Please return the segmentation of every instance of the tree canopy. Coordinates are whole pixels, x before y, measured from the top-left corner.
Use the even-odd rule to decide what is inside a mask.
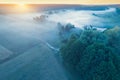
[[[66,67],[78,72],[79,72],[79,75],[82,76],[83,80],[119,80],[120,78],[120,55],[118,55],[120,51],[119,48],[120,50],[119,40],[120,42],[120,27],[115,27],[111,29],[107,29],[106,31],[102,32],[98,30],[91,27],[87,28],[85,28],[82,32],[79,37],[75,35],[71,35],[71,38],[61,47],[60,52],[61,50],[61,55],[63,59],[63,61]]]

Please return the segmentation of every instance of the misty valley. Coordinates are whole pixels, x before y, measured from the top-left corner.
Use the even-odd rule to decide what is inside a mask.
[[[99,6],[85,5],[48,5],[50,6],[28,5],[31,10],[25,9],[22,11],[18,10],[11,5],[7,6],[1,6],[0,9],[0,80],[120,80],[120,5],[103,5]]]

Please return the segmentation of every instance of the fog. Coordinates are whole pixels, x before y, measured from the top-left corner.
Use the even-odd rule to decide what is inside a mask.
[[[116,8],[109,8],[107,9],[98,11],[86,10],[87,11],[83,10],[79,10],[75,11],[77,10],[72,10],[58,11],[58,13],[50,15],[48,19],[55,22],[67,23],[71,23],[75,25],[77,27],[81,28],[86,25],[92,25],[98,27],[104,27],[109,26],[113,25],[112,26],[117,24],[118,25],[119,23],[114,24],[116,23],[112,21],[114,20],[113,17],[118,19],[116,20],[119,20],[118,14],[116,12]],[[107,22],[107,26],[106,24]],[[95,14],[97,15],[94,15]]]
[[[117,13],[117,9],[115,8],[108,8],[104,10],[91,11],[93,10],[82,10],[66,9],[50,10],[41,12],[25,13],[17,14],[11,13],[13,14],[0,14],[0,41],[1,49],[3,49],[3,48],[15,54],[19,54],[26,51],[32,47],[38,44],[43,43],[48,43],[53,46],[51,47],[55,47],[58,49],[60,45],[60,39],[59,39],[57,23],[59,22],[64,25],[65,25],[68,23],[75,25],[75,27],[82,29],[84,26],[88,26],[90,25],[95,27],[100,30],[104,30],[109,27],[119,26],[120,22],[119,23],[120,17],[119,13]],[[44,21],[35,20],[33,19],[40,16],[43,15],[47,16]],[[4,54],[4,49],[3,52]],[[9,52],[8,53],[9,55]]]
[[[75,27],[82,29],[83,27],[87,25],[91,25],[101,30],[103,30],[106,28],[118,25],[119,26],[120,15],[117,13],[115,8],[109,8],[107,9],[98,11],[86,10],[75,10],[71,9],[67,10],[66,9],[62,10],[55,10],[40,12],[33,13],[15,14],[0,14],[0,60],[8,59],[8,61],[6,62],[1,62],[5,64],[0,64],[0,75],[4,74],[2,75],[4,76],[0,76],[0,79],[4,80],[8,80],[4,77],[9,76],[11,80],[15,79],[17,80],[21,80],[22,77],[25,80],[32,80],[31,75],[36,75],[36,79],[45,80],[68,80],[66,76],[66,74],[61,64],[56,58],[54,54],[54,50],[59,52],[60,43],[60,39],[59,39],[57,23],[59,23],[59,22],[64,25],[68,23],[75,25]],[[47,16],[45,20],[42,22],[38,20],[36,20],[32,19],[41,16],[39,15],[43,15]],[[25,78],[23,77],[22,73],[27,74]],[[14,55],[18,55],[20,56],[15,56],[16,58],[12,58],[14,57]],[[53,71],[52,73],[48,73],[49,71]],[[34,67],[36,71],[38,70],[38,72],[34,71]],[[50,15],[49,12],[53,12]],[[44,71],[43,68],[47,68]],[[50,76],[47,79],[46,76]],[[50,67],[47,69],[48,65]],[[51,76],[54,75],[52,79]],[[26,70],[27,69],[26,73],[24,70]],[[60,76],[60,78],[56,77]],[[36,63],[33,62],[36,61]],[[15,67],[15,69],[12,68]],[[13,75],[17,74],[16,75],[16,76]],[[54,63],[56,64],[51,64]],[[32,66],[30,65],[33,64]],[[30,66],[32,67],[27,67]],[[54,69],[55,66],[55,71]],[[42,77],[41,79],[39,78]]]

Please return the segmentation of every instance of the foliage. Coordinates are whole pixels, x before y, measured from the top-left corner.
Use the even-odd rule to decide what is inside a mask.
[[[117,54],[115,53],[119,53],[120,45],[120,29],[119,27],[115,27],[112,29],[107,29],[106,31],[102,32],[97,30],[92,27],[88,27],[83,30],[79,37],[72,35],[71,37],[64,46],[61,47],[60,52],[61,50],[61,55],[63,59],[63,61],[66,66],[66,67],[79,72],[79,75],[83,77],[83,80],[119,80],[120,78],[120,56]]]
[[[100,31],[99,31],[92,27],[87,27],[89,28],[85,28],[85,29],[82,33],[80,37],[80,39],[81,41],[87,43],[85,44],[90,45],[96,42],[105,43],[106,45],[107,41],[106,43],[107,39],[107,38],[105,34],[104,34]]]
[[[77,68],[81,75],[85,77],[82,77],[86,80],[119,80],[120,78],[120,57],[119,57],[115,54],[113,53],[112,49],[108,47],[103,44],[96,43],[86,48],[85,52],[84,50],[84,55],[82,56],[78,65]],[[115,76],[117,75],[118,77]]]
[[[106,30],[104,33],[108,36],[108,45],[116,49],[115,50],[115,51],[120,54],[120,49],[119,51],[120,47],[120,27],[114,27],[114,28]]]
[[[84,43],[82,43],[78,40],[76,39],[78,38],[74,35],[72,35],[67,44],[63,46],[62,47],[60,51],[61,51],[61,54],[66,65],[67,66],[69,66],[71,68],[75,68],[75,64],[76,66],[79,61],[79,55],[80,57],[79,53],[80,55],[79,50],[81,49],[82,51],[85,47]]]

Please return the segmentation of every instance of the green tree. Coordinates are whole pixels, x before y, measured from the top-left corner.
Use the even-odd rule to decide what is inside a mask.
[[[84,80],[119,80],[120,78],[120,57],[113,52],[112,48],[110,48],[103,44],[99,43],[94,43],[94,44],[87,47],[83,54],[77,67],[77,69],[80,73]]]
[[[63,61],[67,67],[72,69],[77,72],[79,72],[80,76],[84,77],[83,78],[83,80],[119,80],[120,78],[120,56],[117,54],[115,54],[120,52],[120,27],[116,27],[111,29],[109,29],[103,32],[97,30],[91,27],[87,27],[88,28],[84,28],[86,29],[82,31],[80,36],[78,37],[77,37],[74,35],[71,36],[71,37],[63,47],[62,45],[60,52],[61,50],[61,55],[63,59]]]
[[[81,42],[80,43],[80,39],[79,41],[78,38],[74,35],[72,35],[68,42],[64,45],[61,47],[60,52],[61,50],[61,55],[66,66],[67,67],[71,68],[72,70],[74,68],[75,70],[75,67],[78,63],[79,61],[80,53],[82,53],[83,49],[84,51],[85,45],[85,44]],[[81,51],[82,52],[80,52],[80,51]]]
[[[106,42],[106,38],[105,34],[104,36],[102,32],[95,30],[97,29],[90,28],[88,28],[83,31],[82,32],[80,36],[80,37],[75,36],[77,35],[72,35],[71,37],[65,45],[61,47],[60,52],[61,50],[61,55],[65,64],[69,67],[74,68],[75,69],[77,64],[79,63],[80,59],[83,54],[83,53],[87,46],[88,46],[96,42],[106,43],[104,42]]]
[[[120,27],[113,27],[115,28],[108,29],[104,32],[108,37],[108,45],[114,48],[116,52],[120,54],[120,49],[119,51],[120,47]]]
[[[105,34],[103,32],[99,31],[98,30],[91,27],[89,28],[85,28],[85,29],[82,33],[80,37],[80,39],[81,41],[87,43],[85,44],[90,45],[96,42],[107,43],[107,38]]]

